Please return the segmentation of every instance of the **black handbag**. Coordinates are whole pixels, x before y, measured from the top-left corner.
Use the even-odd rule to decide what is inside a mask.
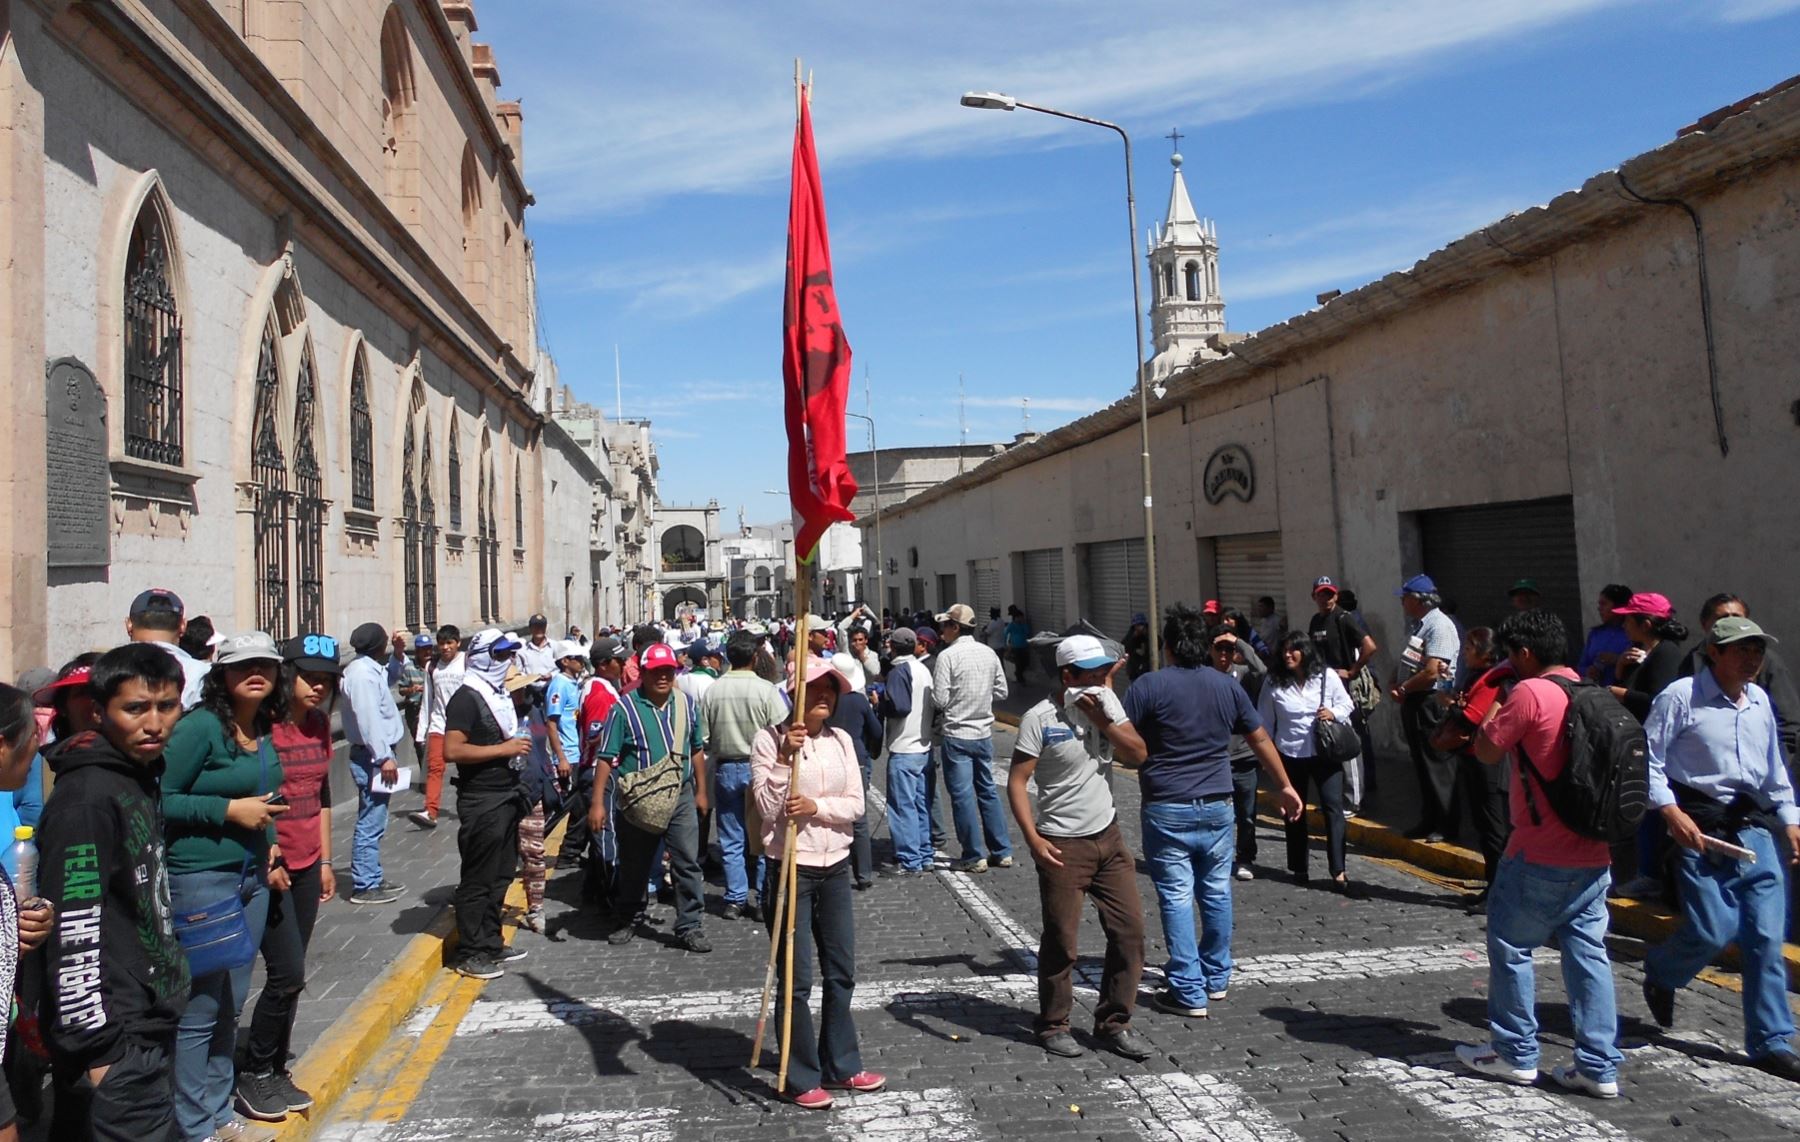
[[[1313,732],[1315,756],[1324,761],[1341,764],[1358,757],[1361,751],[1360,739],[1354,729],[1344,721],[1334,718],[1329,720],[1315,717]],[[1321,709],[1326,705],[1326,678],[1321,672]]]

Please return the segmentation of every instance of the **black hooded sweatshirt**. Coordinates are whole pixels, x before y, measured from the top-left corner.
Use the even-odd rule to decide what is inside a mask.
[[[43,978],[41,1023],[47,1044],[58,1065],[86,1069],[116,1062],[131,1039],[164,1039],[174,1031],[187,1000],[190,982],[186,958],[174,932],[158,785],[162,762],[146,767],[135,763],[97,732],[88,731],[69,739],[46,758],[57,779],[42,816],[39,837],[39,893],[55,906],[55,927],[41,955]]]

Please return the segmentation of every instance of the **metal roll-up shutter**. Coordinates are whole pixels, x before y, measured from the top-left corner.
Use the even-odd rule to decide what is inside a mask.
[[[1050,631],[1061,632],[1066,624],[1064,613],[1063,551],[1059,548],[1021,552],[1024,576],[1024,608],[1027,614],[1030,628],[1033,632]]]
[[[1083,551],[1083,618],[1113,639],[1122,640],[1129,631],[1131,615],[1147,610],[1147,574],[1144,542],[1139,538],[1086,545]]]
[[[1278,611],[1285,610],[1284,572],[1280,532],[1218,536],[1215,540],[1217,581],[1220,601],[1226,610],[1240,610],[1247,616],[1252,614],[1255,600],[1264,595],[1275,598]]]
[[[971,590],[971,604],[979,619],[986,620],[991,609],[1002,607],[1000,581],[997,559],[970,560],[969,567]]]
[[[1520,577],[1536,580],[1542,605],[1558,614],[1568,627],[1571,655],[1578,653],[1585,627],[1580,588],[1572,498],[1558,497],[1551,499],[1483,505],[1418,513],[1423,568],[1406,568],[1408,576],[1421,570],[1433,578],[1443,598],[1454,607],[1457,624],[1465,630],[1478,626],[1494,626],[1512,610],[1508,590]]]

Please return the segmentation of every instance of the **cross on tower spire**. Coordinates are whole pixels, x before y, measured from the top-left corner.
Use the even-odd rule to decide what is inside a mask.
[[[1179,140],[1182,136],[1177,127],[1175,128],[1165,137],[1172,140],[1172,151],[1179,154]]]

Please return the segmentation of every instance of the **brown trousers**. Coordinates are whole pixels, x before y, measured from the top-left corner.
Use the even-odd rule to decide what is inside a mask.
[[[1128,1026],[1134,1005],[1145,959],[1144,910],[1136,882],[1135,863],[1115,821],[1100,833],[1080,838],[1045,837],[1061,852],[1062,868],[1037,864],[1044,928],[1038,963],[1040,1012],[1033,1026],[1041,1039],[1069,1029],[1073,1001],[1072,981],[1084,895],[1093,898],[1107,941],[1099,999],[1095,1014],[1095,1030],[1099,1034]]]

